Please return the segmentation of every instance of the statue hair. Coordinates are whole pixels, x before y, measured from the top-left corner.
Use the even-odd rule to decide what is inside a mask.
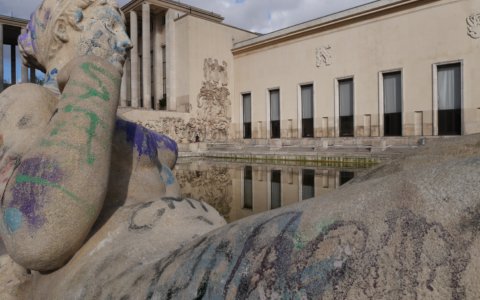
[[[28,66],[36,68],[45,72],[47,63],[52,60],[57,52],[67,40],[63,40],[56,35],[54,31],[56,22],[62,20],[76,31],[83,31],[81,24],[83,17],[83,11],[92,6],[110,5],[116,8],[120,11],[116,0],[44,0],[41,4],[31,15],[30,21],[27,26],[22,32],[18,39],[19,50],[22,55],[23,63]]]

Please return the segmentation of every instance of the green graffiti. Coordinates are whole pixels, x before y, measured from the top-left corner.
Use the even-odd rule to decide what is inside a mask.
[[[101,91],[98,90],[85,83],[73,80],[69,83],[73,86],[77,86],[85,89],[86,91],[85,93],[78,96],[79,99],[83,100],[88,99],[93,97],[97,97],[101,99],[106,102],[110,100],[110,94],[107,89],[103,84],[100,87]]]
[[[110,101],[110,94],[101,77],[105,80],[109,80],[118,86],[120,83],[120,79],[108,71],[92,63],[87,62],[81,64],[80,68],[88,77],[96,82],[97,88],[93,87],[87,83],[74,80],[69,80],[70,85],[80,87],[87,91],[83,94],[79,95],[74,95],[70,93],[66,93],[62,94],[61,99],[63,100],[71,97],[76,98],[73,104],[68,104],[62,111],[66,113],[82,113],[89,119],[89,124],[86,128],[74,126],[79,129],[85,129],[87,136],[87,140],[85,145],[78,146],[65,141],[55,141],[51,139],[58,136],[64,131],[69,122],[65,121],[56,123],[54,128],[50,132],[50,138],[42,139],[41,145],[46,147],[57,146],[64,147],[68,149],[74,149],[78,151],[86,151],[87,163],[91,165],[95,162],[96,158],[92,150],[92,144],[99,125],[106,129],[106,126],[95,112],[75,105],[83,100],[94,97],[99,98],[105,102]],[[103,113],[107,115],[112,114],[109,110],[102,106],[98,108]],[[107,149],[108,145],[101,144],[102,148]]]
[[[54,141],[46,139],[42,139],[40,143],[41,146],[50,147],[54,146],[58,146],[69,149],[72,149],[80,152],[81,151],[85,151],[83,146],[81,145],[76,145],[69,143],[65,141]]]
[[[93,97],[97,97],[101,99],[106,102],[110,100],[110,94],[107,88],[97,74],[102,74],[116,85],[120,85],[120,78],[112,74],[106,70],[98,66],[88,62],[81,64],[81,68],[86,75],[97,83],[97,86],[100,90],[85,83],[77,81],[72,80],[71,84],[85,89],[87,92],[77,97],[82,100],[88,99]]]
[[[308,237],[300,232],[296,232],[293,238],[294,246],[296,250],[301,250],[305,248],[307,244],[312,240]],[[324,220],[326,221],[321,221],[315,224],[315,231],[313,235],[313,236],[317,236],[321,233],[325,233],[329,226],[333,224],[336,221]]]
[[[54,136],[58,135],[61,130],[65,127],[67,123],[66,121],[62,121],[57,124],[56,125],[52,130],[50,133],[50,136]]]
[[[29,183],[49,187],[56,189],[60,191],[66,195],[78,205],[81,206],[89,217],[94,218],[96,216],[94,207],[84,201],[72,192],[68,190],[64,187],[58,184],[39,177],[34,177],[26,175],[21,174],[16,176],[16,184]]]
[[[87,145],[87,163],[91,165],[94,163],[95,159],[92,149],[93,138],[95,137],[97,128],[101,123],[101,121],[97,114],[89,110],[80,107],[76,107],[72,105],[68,105],[64,108],[64,112],[70,113],[73,112],[78,112],[83,113],[89,118],[90,122],[89,126],[86,128],[87,140],[86,147]]]
[[[101,83],[101,80],[91,71],[92,69],[97,72],[103,75],[109,79],[115,84],[118,85],[121,83],[121,79],[119,77],[112,74],[106,70],[92,63],[88,62],[81,64],[81,67],[85,73],[91,77],[92,79],[97,80],[98,83]]]

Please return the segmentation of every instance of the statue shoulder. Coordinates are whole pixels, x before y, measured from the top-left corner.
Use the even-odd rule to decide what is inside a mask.
[[[19,84],[13,85],[3,91],[0,95],[0,119],[2,115],[19,113],[25,111],[29,111],[33,113],[37,111],[43,112],[48,114],[54,111],[58,103],[58,96],[46,88],[36,84],[25,83],[23,84]]]

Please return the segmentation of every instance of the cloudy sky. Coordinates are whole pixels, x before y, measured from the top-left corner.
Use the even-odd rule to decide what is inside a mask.
[[[180,0],[179,2],[194,6],[217,13],[225,17],[225,23],[249,30],[262,33],[266,33],[293,25],[339,11],[367,3],[373,0]],[[23,18],[27,18],[31,12],[40,4],[41,0],[0,0],[0,14]],[[119,0],[120,6],[127,3],[131,0]]]

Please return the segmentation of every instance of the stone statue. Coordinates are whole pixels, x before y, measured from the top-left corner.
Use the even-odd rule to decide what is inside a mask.
[[[32,84],[20,84],[5,90],[0,96],[0,139],[1,143],[0,184],[2,194],[0,232],[8,253],[19,264],[28,269],[43,271],[54,270],[64,265],[84,243],[88,235],[92,235],[122,206],[144,205],[162,197],[170,199],[162,202],[166,207],[171,199],[179,200],[179,188],[171,170],[177,158],[177,146],[173,140],[130,122],[116,118],[122,69],[127,52],[132,47],[124,23],[124,16],[114,0],[44,0],[39,8],[33,13],[26,29],[19,38],[19,46],[25,62],[47,73],[47,81],[44,87]],[[130,219],[133,230],[138,225],[139,217]],[[92,226],[96,223],[95,230],[91,232]]]

